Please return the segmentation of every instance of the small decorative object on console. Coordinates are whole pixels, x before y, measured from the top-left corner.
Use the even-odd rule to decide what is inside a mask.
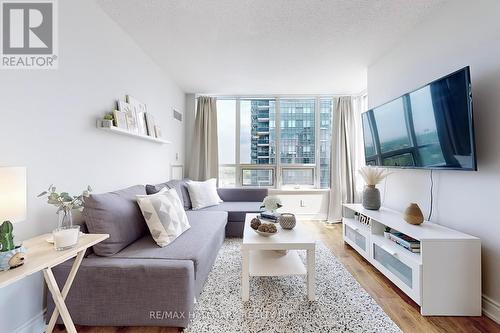
[[[21,246],[15,246],[13,238],[13,224],[9,221],[4,221],[0,226],[0,271],[3,271],[23,265],[25,259],[26,253],[26,249]]]
[[[288,213],[283,213],[279,216],[278,220],[280,225],[283,229],[293,229],[296,225],[296,218],[294,214]]]
[[[370,225],[371,221],[371,218],[363,214],[359,214],[359,222],[367,225]]]
[[[78,196],[72,196],[66,192],[56,193],[56,186],[50,185],[48,190],[39,194],[38,197],[46,196],[48,204],[53,205],[57,207],[58,221],[58,227],[53,232],[54,248],[59,251],[65,250],[74,247],[78,242],[81,227],[73,225],[72,214],[72,210],[76,209],[81,210],[83,209],[84,198],[89,196],[92,190],[90,186]]]
[[[363,195],[362,204],[365,209],[373,210],[377,210],[381,207],[380,193],[376,186],[379,183],[386,177],[389,176],[385,169],[378,169],[371,167],[366,166],[359,170],[360,175],[362,176],[366,183],[365,190],[364,188]]]
[[[404,214],[404,220],[410,224],[416,225],[420,225],[424,220],[423,214],[417,203],[412,203],[405,209]]]

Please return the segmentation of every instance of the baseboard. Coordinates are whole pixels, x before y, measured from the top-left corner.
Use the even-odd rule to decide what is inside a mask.
[[[482,295],[482,310],[483,314],[491,319],[496,322],[500,324],[500,304],[492,299],[485,295]]]
[[[13,333],[42,333],[44,332],[46,327],[45,320],[45,314],[46,310],[43,310],[43,311],[21,326],[16,329]]]

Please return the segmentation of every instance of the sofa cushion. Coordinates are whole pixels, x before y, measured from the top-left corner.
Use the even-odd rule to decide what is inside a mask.
[[[210,270],[212,262],[211,257],[217,253],[225,234],[225,227],[227,220],[227,212],[216,212],[186,211],[191,227],[166,247],[158,247],[152,237],[148,234],[114,255],[113,258],[142,259],[165,259],[192,260],[195,268],[195,276],[197,276],[202,269],[204,275],[206,270]]]
[[[221,199],[225,202],[252,202],[250,201],[259,202],[263,202],[264,198],[268,195],[268,188],[218,188],[217,191]]]
[[[144,235],[147,230],[145,221],[139,208],[136,201],[136,195],[142,195],[146,194],[144,185],[137,185],[122,190],[100,194],[92,194],[85,199],[83,215],[88,229],[90,233],[102,233],[111,235],[108,239],[98,244],[94,245],[93,249],[96,254],[102,256],[110,256],[118,252]]]
[[[190,227],[186,213],[179,197],[175,189],[170,189],[164,188],[158,193],[150,195],[137,195],[137,202],[142,212],[147,225],[152,236],[155,241],[159,246],[163,247],[169,244]]]
[[[185,210],[188,210],[192,208],[192,205],[187,186],[187,179],[182,180],[171,180],[167,182],[155,185],[146,185],[146,191],[148,195],[154,194],[158,192],[163,188],[167,187],[167,188],[176,190],[183,205]]]
[[[217,205],[222,202],[217,192],[217,181],[214,177],[205,181],[187,181],[187,186],[192,205],[192,210],[198,210],[203,208]]]
[[[245,221],[245,217],[246,213],[257,213],[261,211],[260,207],[261,203],[259,202],[223,202],[218,205],[204,208],[198,211],[206,211],[204,212],[213,211],[224,211],[228,213],[228,222],[241,221]]]

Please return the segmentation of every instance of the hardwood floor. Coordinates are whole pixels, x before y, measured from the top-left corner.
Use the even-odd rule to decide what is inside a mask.
[[[456,333],[500,333],[500,326],[485,316],[479,317],[425,317],[421,316],[417,305],[348,245],[344,244],[342,240],[342,226],[338,224],[328,226],[320,222],[305,222],[309,229],[316,234],[330,249],[339,260],[400,328],[406,333],[414,333],[418,332],[433,333],[451,332]],[[89,327],[81,326],[76,329],[82,333],[166,333],[179,332],[175,328],[141,327]],[[60,326],[54,331],[60,333],[65,332],[64,327]]]

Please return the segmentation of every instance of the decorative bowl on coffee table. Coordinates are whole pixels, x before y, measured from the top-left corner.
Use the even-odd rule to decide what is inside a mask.
[[[254,229],[255,232],[262,236],[267,237],[272,236],[278,233],[277,231],[275,232],[264,232],[257,230]]]

